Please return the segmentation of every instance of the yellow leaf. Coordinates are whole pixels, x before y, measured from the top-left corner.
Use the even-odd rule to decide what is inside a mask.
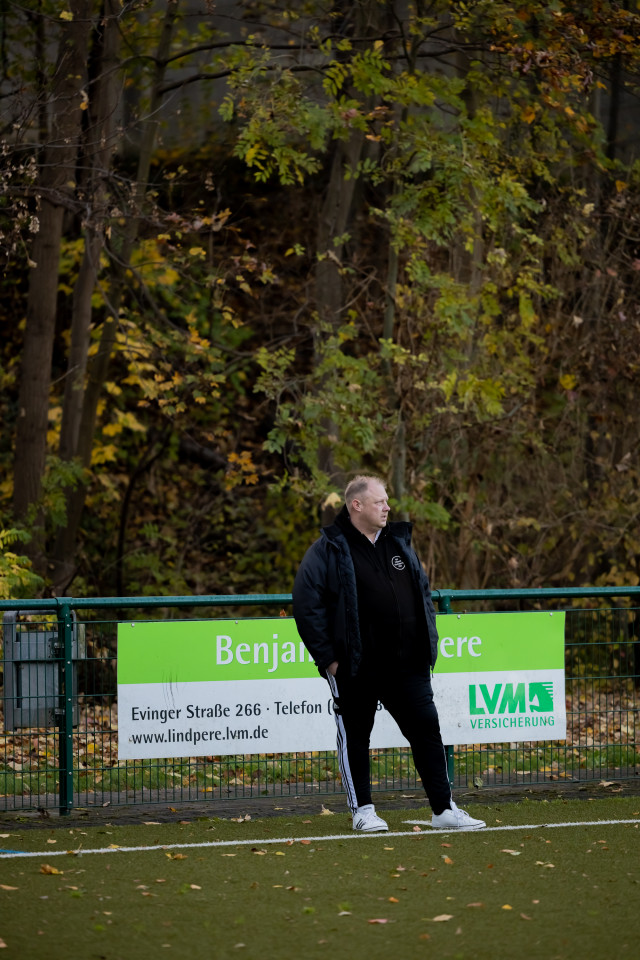
[[[625,181],[616,180],[615,184],[616,188],[616,190],[618,193],[622,192],[627,189],[628,185]]]
[[[507,904],[506,904],[502,906],[503,911],[504,910],[509,911],[513,909],[511,905]]]
[[[570,391],[576,388],[577,382],[577,378],[572,374],[563,374],[559,379],[559,383],[562,388],[567,391]]]
[[[61,20],[67,21],[71,21],[73,20],[73,16],[72,12],[68,11],[62,11],[59,16]]]
[[[59,870],[56,868],[48,864],[42,864],[40,868],[40,873],[47,875],[62,875],[63,871]]]

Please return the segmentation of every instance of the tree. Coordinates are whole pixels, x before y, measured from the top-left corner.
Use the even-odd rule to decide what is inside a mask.
[[[358,305],[350,323],[330,330],[303,384],[294,353],[263,354],[263,386],[278,405],[271,445],[312,472],[317,449],[328,441],[344,471],[369,463],[393,477],[398,506],[430,522],[431,559],[437,550],[441,576],[460,585],[483,586],[498,574],[515,583],[601,571],[589,546],[599,539],[584,502],[577,523],[568,520],[567,505],[589,481],[583,465],[591,442],[582,424],[576,433],[572,410],[583,417],[589,407],[588,388],[576,397],[577,375],[557,367],[558,355],[550,359],[551,318],[570,314],[581,257],[595,239],[589,190],[627,192],[628,180],[607,159],[601,128],[589,109],[592,91],[607,84],[610,63],[623,64],[628,76],[637,73],[638,16],[605,2],[575,13],[557,5],[485,3],[416,5],[411,14],[394,7],[397,35],[371,38],[364,50],[344,43],[336,56],[331,21],[316,29],[314,71],[324,70],[323,120],[317,117],[317,95],[296,90],[297,116],[314,107],[314,126],[348,143],[355,126],[380,145],[379,157],[342,170],[343,179],[358,177],[363,183],[361,216],[390,229],[385,318]],[[302,151],[303,130],[291,126],[285,146],[278,141],[279,166],[262,162],[273,147],[277,118],[260,123],[262,105],[288,86],[287,71],[268,72],[262,50],[262,84],[241,95],[243,125],[237,146],[258,178],[303,176],[318,152]],[[556,484],[552,465],[559,460],[570,468]],[[330,437],[324,433],[328,421],[342,425]],[[558,572],[549,571],[549,549],[553,549]]]
[[[607,1],[574,7],[526,2],[317,3],[239,2],[227,37],[204,4],[91,4],[79,84],[81,124],[74,126],[56,266],[48,272],[47,325],[53,359],[40,357],[39,406],[29,395],[32,447],[21,425],[14,486],[16,507],[29,527],[34,514],[43,533],[28,547],[53,590],[169,592],[282,589],[315,527],[316,510],[330,516],[345,475],[354,470],[375,470],[389,479],[396,513],[413,517],[424,560],[441,585],[479,586],[635,577],[639,420],[631,399],[638,352],[636,324],[638,173],[619,140],[627,88],[637,77],[638,16]],[[1,288],[3,303],[16,318],[24,312],[27,257],[36,263],[39,219],[54,115],[43,96],[72,21],[44,2],[37,11],[13,5],[4,20],[19,42],[7,46],[5,157],[3,224],[10,276]],[[2,412],[7,425],[17,421],[21,336],[17,323],[2,354]],[[0,439],[0,498],[10,489],[9,445]],[[4,527],[17,527],[4,508]]]

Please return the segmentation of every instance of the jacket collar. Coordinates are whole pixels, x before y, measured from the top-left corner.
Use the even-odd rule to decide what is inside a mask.
[[[322,532],[332,543],[346,538],[351,522],[348,511],[345,504],[341,510],[333,523],[322,528]],[[407,521],[389,521],[381,533],[392,536],[407,547],[411,544],[412,523]]]

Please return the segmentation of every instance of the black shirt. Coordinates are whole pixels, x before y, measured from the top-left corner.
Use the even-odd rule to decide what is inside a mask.
[[[410,568],[395,540],[389,536],[387,528],[383,528],[374,544],[354,526],[348,518],[339,524],[347,536],[355,569],[360,630],[363,646],[363,662],[370,662],[383,658],[410,659],[421,637],[423,641],[426,630],[423,607],[412,579]]]

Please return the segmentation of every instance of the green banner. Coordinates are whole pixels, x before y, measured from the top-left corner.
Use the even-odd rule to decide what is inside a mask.
[[[118,624],[118,684],[180,683],[207,680],[297,679],[317,677],[318,673],[300,639],[292,617],[240,620],[135,621]],[[436,674],[550,669],[564,667],[564,612],[504,613],[438,615],[437,622],[440,639]],[[395,638],[390,636],[389,645],[391,650]]]
[[[276,678],[281,679],[317,677],[318,672],[300,639],[293,618],[269,618],[265,619],[189,621],[142,621],[118,624],[118,684],[125,684],[243,680]]]
[[[470,671],[477,672],[536,670],[553,668],[564,669],[564,611],[537,612],[521,612],[439,615],[437,619],[439,638],[439,654],[435,670],[437,674],[457,673]]]

